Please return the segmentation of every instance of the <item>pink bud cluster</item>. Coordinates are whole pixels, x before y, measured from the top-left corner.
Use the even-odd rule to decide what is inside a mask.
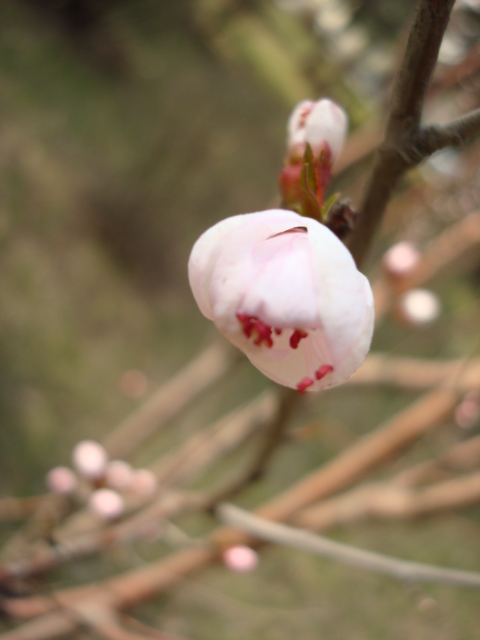
[[[88,501],[88,505],[91,510],[103,519],[110,520],[120,517],[125,512],[125,502],[124,498],[126,494],[148,497],[154,494],[157,489],[157,481],[155,475],[147,469],[135,469],[127,462],[123,460],[110,460],[106,451],[102,445],[92,440],[85,440],[78,443],[74,448],[72,454],[72,462],[74,470],[64,466],[59,466],[50,470],[46,477],[46,484],[51,492],[61,495],[74,495],[82,482],[90,487],[91,491]]]

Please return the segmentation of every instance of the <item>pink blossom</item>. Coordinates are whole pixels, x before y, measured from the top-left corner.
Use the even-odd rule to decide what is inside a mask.
[[[339,155],[345,143],[348,125],[348,121],[345,111],[331,100],[325,98],[316,102],[311,100],[302,101],[294,109],[287,123],[287,142],[290,153],[295,156],[303,156],[307,142],[311,145],[314,155],[318,156],[321,150],[327,154],[333,163]]]
[[[226,567],[233,571],[243,573],[249,572],[256,568],[258,564],[258,555],[254,550],[247,546],[242,545],[238,545],[226,549],[223,554],[223,561]]]
[[[78,484],[77,477],[73,471],[67,467],[62,466],[58,466],[51,469],[46,476],[46,483],[49,490],[56,494],[67,495],[74,492]]]
[[[362,363],[369,349],[373,328],[373,296],[367,279],[357,270],[351,254],[341,242],[328,228],[312,219],[284,210],[271,210],[262,212],[235,216],[217,223],[198,239],[191,252],[189,263],[189,279],[194,296],[200,309],[232,343],[242,350],[257,368],[276,382],[303,391],[313,391],[343,383]]]
[[[73,464],[79,474],[89,479],[97,479],[104,475],[108,459],[105,449],[97,442],[90,440],[86,440],[78,443],[73,450],[72,457]]]
[[[116,519],[122,515],[125,509],[125,505],[122,497],[116,492],[110,489],[103,488],[95,491],[90,496],[88,504],[91,510],[103,519],[110,520]]]

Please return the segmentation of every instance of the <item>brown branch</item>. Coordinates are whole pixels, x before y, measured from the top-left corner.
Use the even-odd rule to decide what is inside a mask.
[[[218,489],[209,492],[205,498],[204,507],[209,510],[213,509],[219,502],[236,495],[249,484],[258,480],[264,472],[267,465],[277,448],[281,444],[288,421],[294,408],[297,404],[300,397],[298,393],[289,389],[280,389],[278,393],[278,399],[276,409],[264,429],[264,438],[255,454],[253,459],[242,474],[230,484],[222,482],[222,486]]]
[[[423,127],[412,142],[412,148],[409,154],[411,160],[412,166],[418,164],[424,159],[436,152],[446,147],[458,147],[463,146],[472,141],[472,139],[480,133],[480,108],[479,108],[449,122],[443,125],[435,124]]]
[[[233,352],[223,344],[214,343],[164,385],[146,402],[127,418],[110,434],[106,437],[103,444],[112,458],[123,458],[129,455],[161,426],[189,403],[199,396],[204,390],[224,376],[234,361]]]
[[[465,476],[440,482],[417,490],[392,483],[375,485],[365,485],[336,498],[306,509],[295,516],[294,520],[295,526],[315,530],[323,530],[336,526],[348,524],[367,518],[374,518],[384,520],[396,520],[422,517],[449,510],[469,507],[480,503],[480,471]]]
[[[373,169],[360,210],[358,223],[350,243],[350,248],[355,259],[359,265],[363,262],[391,195],[399,180],[409,167],[409,162],[402,152],[405,146],[418,133],[423,105],[430,78],[435,66],[444,32],[455,0],[419,0],[407,44],[402,65],[392,95],[392,108],[387,124],[385,138],[377,152]]]
[[[433,388],[450,380],[459,393],[465,393],[470,390],[480,389],[480,358],[464,359],[457,359],[448,361],[440,360],[430,360],[407,357],[394,357],[377,353],[371,353],[367,358],[362,366],[348,381],[347,385],[371,385],[396,386],[408,389],[419,390]]]
[[[441,389],[428,394],[362,439],[325,466],[305,478],[276,498],[256,510],[257,515],[271,520],[287,520],[300,510],[349,486],[369,471],[414,442],[425,433],[437,426],[453,410],[457,397],[452,389]],[[166,558],[95,585],[55,592],[55,600],[35,597],[23,599],[20,610],[19,603],[13,600],[3,602],[3,609],[11,615],[34,610],[38,613],[42,610],[45,615],[28,624],[29,640],[48,640],[53,636],[43,633],[45,616],[57,616],[62,619],[57,624],[63,628],[69,623],[71,631],[75,628],[65,612],[50,613],[59,601],[64,607],[80,601],[108,599],[108,606],[118,610],[128,609],[172,587],[188,576],[217,560],[222,550],[232,544],[255,543],[249,536],[232,528],[226,527],[212,533],[205,547],[198,546],[180,550]],[[18,635],[5,636],[2,640],[18,639]],[[22,638],[25,625],[17,629]]]
[[[231,450],[247,438],[255,431],[264,429],[264,425],[270,421],[275,412],[277,404],[276,392],[269,391],[262,394],[254,400],[223,417],[207,429],[196,434],[175,451],[161,458],[152,468],[157,477],[159,483],[162,487],[182,484],[193,479],[208,466],[223,454]]]
[[[41,495],[22,498],[10,498],[8,497],[0,499],[0,522],[4,521],[19,520],[27,518],[35,513],[44,501],[50,498],[49,494]]]

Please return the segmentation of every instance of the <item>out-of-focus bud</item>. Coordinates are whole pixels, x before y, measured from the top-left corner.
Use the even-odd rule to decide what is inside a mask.
[[[439,317],[441,310],[441,304],[437,295],[429,290],[421,289],[413,289],[400,296],[398,304],[397,315],[402,322],[412,326],[420,326],[431,323]]]
[[[67,467],[62,466],[58,466],[49,471],[46,477],[46,484],[49,490],[56,494],[65,495],[71,494],[76,490],[78,483],[75,473]]]
[[[312,219],[284,210],[271,210],[231,217],[216,224],[198,239],[191,252],[189,263],[189,278],[193,294],[202,313],[213,322],[230,341],[243,351],[255,366],[274,381],[301,391],[314,391],[342,384],[362,363],[369,349],[373,330],[373,296],[367,279],[358,271],[351,255],[342,243],[328,228]]]
[[[402,287],[401,285],[408,286],[408,280],[419,264],[421,255],[417,248],[410,242],[402,241],[392,246],[384,255],[382,261],[382,265],[384,270],[394,285]]]
[[[478,423],[480,419],[480,393],[476,391],[469,391],[456,408],[454,416],[456,424],[463,429],[470,429]]]
[[[223,561],[226,567],[235,572],[246,573],[254,570],[258,564],[258,555],[254,550],[247,546],[242,545],[238,545],[226,549],[223,554]]]
[[[124,513],[125,507],[123,498],[116,492],[110,489],[103,488],[95,491],[91,494],[88,504],[89,508],[101,518],[107,520],[113,520],[119,518]]]
[[[108,463],[105,470],[105,481],[111,488],[119,490],[127,489],[130,485],[134,476],[134,472],[130,464],[122,460],[115,460]]]
[[[74,448],[72,456],[73,465],[80,475],[91,480],[95,480],[101,478],[105,473],[108,457],[104,448],[97,442],[90,440],[86,440],[78,443]]]
[[[140,496],[148,497],[154,494],[157,489],[157,480],[155,474],[149,470],[145,469],[139,469],[134,471],[132,479],[129,488],[133,492]]]
[[[325,98],[318,101],[306,100],[298,104],[293,111],[287,123],[287,142],[289,154],[292,158],[303,158],[307,142],[311,146],[315,159],[319,157],[322,151],[329,159],[331,165],[337,158],[344,147],[348,126],[348,119],[344,110],[331,100]]]

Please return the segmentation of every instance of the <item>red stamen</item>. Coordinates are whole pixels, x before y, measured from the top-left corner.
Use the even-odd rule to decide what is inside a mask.
[[[307,332],[301,329],[295,329],[291,337],[290,338],[290,347],[293,349],[297,349],[299,343],[301,339],[305,338],[309,335],[308,334]]]
[[[254,322],[254,328],[257,332],[257,337],[254,341],[254,344],[260,346],[264,341],[269,349],[273,346],[273,341],[271,337],[272,332],[272,328],[265,324],[257,318]]]
[[[308,388],[314,384],[314,380],[312,378],[308,377],[304,377],[296,386],[297,390],[301,394],[305,393]]]
[[[277,335],[281,335],[282,333],[282,329],[280,328],[274,328],[274,333]]]
[[[323,365],[316,370],[318,371],[315,371],[315,376],[316,380],[320,380],[326,376],[326,375],[334,370],[333,366],[329,365]]]
[[[255,330],[257,336],[254,341],[255,345],[259,346],[264,342],[269,349],[273,346],[273,341],[271,337],[272,332],[272,328],[264,323],[256,317],[245,314],[237,314],[237,318],[241,325],[243,333],[247,338],[251,338]]]
[[[242,326],[242,330],[246,337],[250,338],[254,327],[254,323],[252,322],[256,319],[252,317],[245,314],[236,314],[236,316]]]

